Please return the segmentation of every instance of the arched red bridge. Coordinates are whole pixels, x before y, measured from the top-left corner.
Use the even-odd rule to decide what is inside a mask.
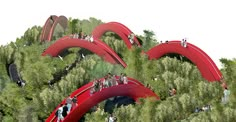
[[[60,24],[63,28],[65,30],[67,26],[67,21],[68,21],[66,17],[64,16],[60,16],[58,17],[54,15],[53,15],[49,17],[45,23],[45,25],[43,27],[42,32],[40,38],[41,42],[46,41],[51,41],[51,40],[53,36],[54,31],[57,25]]]
[[[149,59],[158,59],[164,55],[170,53],[174,53],[182,55],[186,57],[194,63],[197,67],[201,73],[202,77],[209,81],[218,81],[221,79],[222,75],[220,71],[210,57],[202,50],[196,46],[190,43],[187,43],[187,47],[186,48],[182,46],[181,45],[181,41],[170,41],[167,43],[163,43],[156,46],[151,49],[147,52],[146,53],[149,57]]]
[[[80,120],[81,117],[94,106],[102,101],[112,97],[119,96],[127,96],[132,98],[136,101],[140,98],[153,97],[159,100],[159,98],[154,92],[147,88],[139,82],[136,80],[132,78],[128,78],[128,84],[121,84],[114,86],[110,86],[112,87],[105,88],[100,91],[95,92],[91,97],[90,92],[91,87],[92,89],[93,83],[94,82],[91,82],[81,87],[72,93],[70,96],[71,97],[77,96],[78,106],[73,109],[64,119],[64,122],[74,122]],[[56,110],[61,106],[59,104],[56,108],[47,119],[46,122],[54,122],[58,119],[57,118],[55,115]],[[61,103],[61,104],[65,104],[66,99],[64,99]],[[120,77],[117,77],[117,81],[118,79]]]
[[[107,23],[99,25],[93,30],[92,34],[95,39],[100,39],[104,33],[108,32],[109,31],[113,32],[120,36],[125,43],[128,48],[130,49],[132,46],[132,45],[128,38],[128,35],[132,33],[128,28],[123,25],[117,23],[117,22],[113,22],[111,23]],[[140,46],[140,44],[136,37],[135,36],[134,41],[138,46]]]
[[[62,51],[69,48],[76,47],[84,48],[96,54],[104,59],[104,60],[109,62],[113,64],[116,63],[118,63],[125,67],[126,67],[126,64],[110,47],[103,43],[99,42],[97,42],[97,44],[90,42],[89,41],[84,39],[70,38],[69,36],[65,36],[58,40],[47,48],[42,54],[42,56],[49,55],[55,57],[59,55]]]
[[[131,34],[133,34],[133,33],[128,27],[121,23],[117,22],[109,22],[109,24],[113,24],[119,26],[121,28],[122,28],[123,31],[122,31],[127,37]],[[135,45],[141,46],[141,45],[136,36],[134,36],[134,42],[137,44]]]

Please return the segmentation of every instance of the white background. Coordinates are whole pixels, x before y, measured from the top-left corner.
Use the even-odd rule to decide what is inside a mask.
[[[234,0],[155,0],[136,0],[138,1],[130,0],[36,0],[0,0],[0,45],[5,45],[11,41],[15,41],[16,38],[22,36],[27,29],[35,25],[43,26],[47,18],[51,15],[64,15],[68,17],[83,19],[87,19],[90,17],[94,17],[105,22],[113,21],[117,21],[122,23],[131,29],[135,34],[142,34],[142,30],[146,29],[154,31],[158,40],[172,40],[177,39],[179,40],[186,37],[190,43],[194,44],[206,52],[216,63],[220,68],[219,58],[234,58],[235,56],[234,52],[236,47],[235,42],[236,36],[235,32],[236,24],[236,9]]]

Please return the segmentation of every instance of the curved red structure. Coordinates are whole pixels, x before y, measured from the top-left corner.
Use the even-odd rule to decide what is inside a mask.
[[[89,91],[93,84],[93,82],[91,82],[85,85],[73,92],[70,96],[71,97],[77,96],[78,102],[78,106],[73,109],[64,119],[64,122],[69,122],[78,121],[87,111],[98,103],[102,101],[111,97],[118,96],[128,96],[132,98],[137,101],[139,99],[137,98],[155,97],[158,101],[159,99],[159,97],[153,92],[149,89],[145,87],[140,83],[138,81],[131,78],[128,78],[128,84],[126,84],[118,85],[107,88],[102,89],[102,90],[95,93],[91,96],[90,95],[90,91]],[[46,122],[55,122],[57,119],[55,115],[56,110],[60,107],[58,105],[57,107],[51,114],[47,119]],[[61,104],[65,104],[66,99],[62,101]]]
[[[64,16],[59,16],[58,19],[57,18],[53,24],[47,39],[48,41],[52,41],[51,40],[53,36],[54,31],[58,23],[59,24],[63,27],[64,31],[67,27],[67,23],[68,21],[66,17]]]
[[[47,40],[49,34],[51,29],[54,22],[58,17],[54,15],[51,15],[46,21],[43,27],[40,38],[41,42]]]
[[[118,22],[109,22],[109,24],[113,24],[119,26],[123,28],[123,31],[122,31],[127,37],[131,34],[133,33],[130,29],[123,24]],[[141,45],[136,36],[134,36],[134,41],[138,46],[142,46]]]
[[[46,41],[51,41],[54,31],[58,23],[59,24],[65,29],[67,28],[67,21],[68,21],[66,17],[64,16],[60,16],[58,17],[54,15],[53,15],[49,17],[45,23],[45,25],[43,27],[42,32],[40,38],[41,42]]]
[[[131,48],[132,45],[128,38],[128,36],[127,36],[122,32],[125,32],[125,28],[123,28],[120,26],[118,26],[114,24],[108,23],[104,23],[106,24],[101,24],[96,27],[93,31],[92,34],[95,40],[96,39],[100,39],[104,33],[110,31],[115,33],[120,36],[127,46],[129,48]]]
[[[86,40],[71,38],[69,36],[65,36],[58,40],[53,44],[48,47],[42,54],[42,56],[49,55],[55,57],[59,55],[63,50],[74,47],[79,47],[87,49],[101,57],[105,60],[113,64],[117,63],[121,63],[124,67],[125,66],[127,65],[123,62],[122,62],[123,60],[119,58],[119,56],[115,53],[113,52],[112,56],[107,52],[108,48],[106,51],[104,50],[97,45],[93,43]],[[116,55],[116,58],[112,57],[115,55]],[[119,59],[116,59],[117,58]]]
[[[149,59],[158,59],[164,55],[170,53],[176,53],[184,56],[191,60],[197,67],[201,73],[203,77],[207,80],[211,82],[214,81],[218,81],[221,79],[222,75],[220,71],[210,57],[203,51],[201,49],[190,43],[187,43],[187,47],[185,49],[182,45],[181,47],[181,41],[169,41],[168,43],[164,43],[156,46],[151,49],[147,52],[146,53],[149,57]]]

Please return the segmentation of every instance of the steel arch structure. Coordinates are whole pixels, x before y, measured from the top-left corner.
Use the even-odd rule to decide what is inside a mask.
[[[51,56],[55,57],[59,55],[63,50],[74,47],[79,47],[87,49],[101,57],[105,60],[113,64],[118,63],[123,64],[121,65],[125,67],[126,65],[122,59],[110,48],[103,45],[99,45],[99,46],[87,40],[72,38],[68,37],[70,36],[65,36],[58,40],[53,44],[48,47],[42,54],[42,56],[50,55]],[[102,47],[104,48],[101,48]],[[104,50],[105,49],[107,50]]]
[[[187,43],[187,47],[186,48],[182,46],[181,45],[181,41],[170,41],[167,43],[163,43],[152,48],[148,51],[146,53],[149,57],[149,59],[158,59],[164,55],[170,53],[176,53],[184,56],[191,60],[197,67],[201,73],[202,77],[211,82],[214,81],[219,81],[222,77],[222,75],[220,71],[210,57],[202,50],[196,46],[190,43]]]
[[[42,31],[40,37],[40,41],[42,42],[47,40],[49,34],[51,29],[54,22],[58,17],[54,15],[51,15],[46,21],[42,29]]]
[[[109,24],[113,24],[121,27],[122,29],[123,27],[123,32],[127,37],[131,34],[133,33],[128,27],[121,23],[117,22],[109,22]],[[134,41],[138,46],[142,46],[141,45],[136,36],[134,36]]]
[[[100,39],[104,33],[110,31],[115,33],[120,36],[125,43],[128,48],[130,49],[132,46],[131,42],[129,41],[128,36],[124,33],[128,32],[129,34],[128,30],[121,26],[117,24],[111,23],[104,23],[106,24],[101,24],[96,27],[95,28],[92,33],[92,34],[95,40],[96,39]],[[140,47],[139,41],[138,44]]]
[[[64,122],[67,122],[78,121],[87,111],[98,103],[102,102],[102,101],[111,97],[120,96],[128,96],[132,98],[136,101],[140,98],[153,97],[157,100],[161,99],[154,93],[154,92],[147,88],[139,82],[136,80],[132,78],[128,78],[128,84],[122,84],[114,86],[107,88],[102,89],[101,91],[97,91],[96,93],[91,96],[89,91],[92,86],[93,86],[93,82],[90,82],[87,84],[74,91],[70,96],[71,97],[77,96],[76,97],[78,102],[78,106],[74,109],[64,118]],[[55,122],[57,119],[55,115],[56,110],[61,106],[59,104],[56,108],[47,119],[46,122]],[[61,103],[61,104],[65,104],[66,99],[64,99]],[[118,79],[120,77],[117,77],[117,81]]]
[[[66,17],[64,16],[60,16],[58,17],[54,15],[53,15],[49,17],[46,21],[43,27],[42,32],[40,38],[41,42],[47,41],[51,41],[54,31],[57,25],[59,24],[63,27],[64,31],[67,27],[67,21],[68,21]]]

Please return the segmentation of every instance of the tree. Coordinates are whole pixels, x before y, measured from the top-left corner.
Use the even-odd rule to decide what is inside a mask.
[[[35,64],[29,65],[29,66],[25,68],[25,70],[22,75],[25,80],[26,80],[26,84],[30,86],[26,88],[32,87],[31,88],[33,89],[40,90],[42,90],[43,85],[46,84],[47,84],[48,80],[52,79],[51,71],[46,67],[48,66],[41,62],[36,62]]]
[[[153,31],[147,30],[142,31],[144,32],[144,37],[142,37],[143,43],[142,47],[144,51],[147,51],[152,47],[157,44],[157,41],[154,37],[155,35]]]

